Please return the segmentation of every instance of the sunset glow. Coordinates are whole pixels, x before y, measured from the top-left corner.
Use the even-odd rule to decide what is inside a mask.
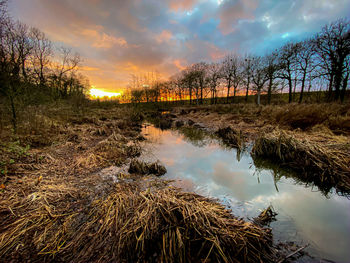
[[[348,16],[350,12],[350,2],[346,0],[308,0],[296,2],[292,0],[278,1],[234,0],[211,0],[207,1],[195,0],[139,1],[140,0],[118,1],[106,0],[102,1],[92,0],[59,1],[55,0],[10,0],[9,5],[12,16],[31,26],[39,28],[58,46],[63,45],[82,55],[84,60],[81,70],[89,79],[92,84],[106,92],[108,97],[114,97],[115,86],[120,91],[125,90],[130,83],[130,75],[142,75],[157,71],[162,78],[166,79],[193,64],[202,61],[210,63],[219,61],[228,53],[253,54],[262,55],[281,46],[287,42],[306,38],[321,30],[322,26],[340,17]],[[97,98],[105,95],[97,91]]]
[[[120,96],[121,96],[121,92],[108,92],[100,90],[95,88],[91,88],[90,91],[90,96],[93,98],[105,98],[103,97],[114,98]]]

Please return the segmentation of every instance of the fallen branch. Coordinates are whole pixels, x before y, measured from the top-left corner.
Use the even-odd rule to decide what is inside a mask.
[[[298,253],[310,245],[308,244],[304,246],[291,253],[284,258],[278,261],[277,263],[282,263],[287,259],[293,256]]]

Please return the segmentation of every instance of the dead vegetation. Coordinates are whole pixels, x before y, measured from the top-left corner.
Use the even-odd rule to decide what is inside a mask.
[[[306,180],[315,182],[321,184],[335,186],[340,190],[350,191],[350,144],[346,137],[328,137],[314,135],[311,137],[304,134],[300,134],[279,130],[273,132],[261,135],[256,141],[252,151],[255,156],[269,158],[283,165],[291,168],[300,172],[300,177]]]
[[[146,163],[146,162],[135,159],[133,159],[130,164],[128,172],[132,174],[145,175],[153,175],[160,176],[164,175],[167,171],[165,167],[166,166],[164,166],[158,162],[152,163]]]
[[[37,259],[40,257],[45,258],[45,248],[53,239],[60,240],[56,250],[59,251],[59,245],[63,245],[64,239],[64,230],[67,226],[65,222],[75,216],[83,205],[78,203],[84,201],[85,191],[78,191],[73,177],[68,177],[64,179],[57,177],[51,177],[35,176],[25,176],[18,180],[18,178],[11,178],[11,184],[1,193],[0,200],[0,260],[20,262]]]
[[[279,126],[279,127],[290,130],[297,129],[308,131],[313,127],[317,125],[322,125],[328,128],[336,134],[350,135],[350,109],[349,105],[323,103],[325,104],[299,104],[277,105],[257,106],[254,104],[238,104],[216,105],[211,105],[192,107],[185,107],[177,108],[173,111],[178,114],[178,118],[183,121],[191,119],[198,123],[202,123],[209,128],[213,128],[224,127],[229,125],[246,131],[246,133],[252,137],[257,134],[259,129],[267,125]]]
[[[239,149],[244,141],[257,141],[252,153],[258,156],[271,159],[300,173],[300,179],[306,182],[312,182],[325,189],[329,189],[335,186],[343,192],[350,190],[350,176],[349,172],[350,162],[350,148],[349,144],[350,134],[350,105],[330,103],[322,104],[295,104],[258,106],[250,104],[207,105],[203,106],[174,108],[174,112],[178,117],[177,121],[186,122],[190,121],[205,127],[210,131],[216,134],[228,143]],[[245,139],[241,136],[243,132]]]
[[[350,125],[345,123],[350,123],[350,114],[349,105],[333,104],[290,104],[292,105],[274,106],[267,106],[263,108],[261,114],[272,121],[273,123],[293,129],[297,129],[306,130],[312,128],[313,126],[322,124],[335,132],[349,134],[350,130]]]
[[[0,177],[0,261],[21,262],[25,261],[42,262],[126,262],[134,261],[167,262],[205,261],[210,262],[269,262],[275,259],[270,231],[254,224],[236,218],[220,204],[198,195],[182,192],[167,185],[165,181],[151,179],[147,176],[127,177],[119,176],[117,184],[102,181],[95,173],[106,166],[122,166],[128,160],[139,156],[142,150],[138,142],[144,139],[140,135],[139,121],[143,119],[143,115],[125,108],[92,111],[84,114],[73,114],[66,110],[41,111],[37,115],[44,120],[43,125],[26,123],[28,129],[18,134],[16,140],[3,133],[2,142],[10,138],[10,144],[2,143],[0,168],[3,173]],[[314,134],[327,132],[329,139],[321,136],[318,144],[289,132],[272,132],[273,128],[265,129],[268,133],[260,138],[254,150],[259,155],[276,158],[286,165],[304,167],[308,178],[321,172],[324,183],[333,180],[339,188],[348,187],[349,150],[347,141],[336,141],[330,123],[343,123],[347,118],[347,112],[340,117],[332,116],[318,125],[307,128]],[[263,116],[264,110],[258,109],[251,115],[248,107],[240,110],[235,116],[226,116],[223,121],[241,125],[239,129],[223,130],[223,136],[240,147],[243,139],[239,130],[247,131],[243,127],[263,128],[263,121],[254,122],[254,116]],[[159,164],[146,164],[133,160],[130,166],[132,174],[162,174],[167,170]],[[204,115],[213,120],[210,112],[194,111],[190,118],[197,122],[197,117],[204,121]],[[26,137],[25,132],[36,138],[43,136],[44,143],[35,142],[30,136]],[[173,121],[174,117],[170,115],[165,118]],[[190,123],[185,119],[180,119],[185,123]],[[336,128],[343,133],[343,128]]]
[[[125,109],[114,109],[109,111],[98,110],[87,115],[45,115],[51,124],[37,129],[36,133],[50,137],[50,143],[43,147],[38,144],[26,147],[20,134],[18,141],[1,145],[3,162],[1,167],[4,171],[0,183],[0,261],[19,262],[126,262],[134,261],[143,262],[180,262],[197,261],[244,262],[271,261],[275,257],[272,251],[272,237],[269,230],[236,218],[221,205],[212,200],[190,193],[185,193],[169,186],[166,181],[153,179],[149,175],[163,175],[166,171],[165,167],[157,163],[145,163],[132,158],[138,157],[142,150],[138,142],[142,139],[139,123],[128,120],[130,113]],[[134,174],[127,176],[118,176],[118,184],[100,177],[97,172],[105,167],[124,165],[128,159],[132,159],[129,170]],[[132,111],[133,119],[137,121],[143,118]],[[52,124],[57,128],[51,135],[48,127]]]
[[[89,191],[83,192],[76,189],[76,182],[53,181],[45,179],[38,184],[33,179],[25,182],[23,195],[14,192],[9,199],[1,199],[0,206],[1,219],[0,250],[0,257],[18,261],[49,262],[161,262],[211,261],[216,262],[271,262],[275,256],[271,250],[272,237],[269,230],[236,218],[223,206],[209,199],[190,193],[185,193],[173,188],[169,188],[163,181],[148,181],[147,187],[138,181],[117,183],[106,197],[98,198],[88,206],[79,200],[87,200],[79,194],[88,195]]]
[[[238,130],[233,129],[229,126],[225,127],[227,128],[222,128],[218,129],[216,133],[219,137],[223,139],[224,143],[225,143],[240,150],[242,150],[244,147],[244,138],[241,130],[238,131]]]
[[[156,191],[140,191],[136,185],[126,184],[128,185],[116,185],[115,192],[108,196],[106,200],[96,202],[90,214],[90,223],[84,226],[73,242],[76,251],[81,251],[77,256],[84,261],[96,260],[109,262],[123,259],[130,261],[177,262],[202,261],[246,262],[268,261],[270,252],[271,236],[269,231],[235,218],[221,205],[203,197],[189,193],[182,193],[175,189],[166,188]],[[95,231],[99,234],[90,236],[85,234]]]
[[[273,207],[270,205],[260,213],[258,217],[254,218],[254,222],[260,225],[265,226],[270,224],[271,222],[276,221],[276,216],[278,215],[275,211]]]

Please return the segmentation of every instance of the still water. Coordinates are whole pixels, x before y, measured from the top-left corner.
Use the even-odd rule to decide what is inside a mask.
[[[292,177],[293,173],[270,168],[258,168],[249,154],[249,150],[237,155],[237,151],[223,146],[218,140],[209,137],[199,130],[185,130],[179,131],[169,130],[163,131],[150,125],[144,125],[143,134],[148,138],[146,158],[160,160],[166,167],[168,171],[164,178],[174,180],[175,185],[187,191],[193,191],[199,194],[219,199],[223,203],[237,216],[249,219],[255,217],[265,208],[272,205],[278,214],[277,221],[271,223],[276,243],[288,241],[292,241],[300,245],[311,244],[306,250],[311,256],[338,262],[350,262],[350,200],[335,193],[328,193],[326,197],[317,187],[301,183]]]

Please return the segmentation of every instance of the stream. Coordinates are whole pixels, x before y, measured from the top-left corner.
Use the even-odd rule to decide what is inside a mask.
[[[274,235],[275,243],[284,242],[292,242],[301,246],[309,244],[305,251],[312,257],[306,256],[300,258],[297,262],[309,262],[312,258],[321,259],[337,262],[350,262],[350,200],[332,191],[326,194],[319,190],[316,186],[306,185],[298,180],[292,172],[279,169],[274,166],[265,165],[254,161],[250,154],[251,145],[242,153],[238,153],[236,149],[226,147],[218,140],[197,129],[167,130],[163,131],[149,124],[145,124],[142,131],[144,136],[148,139],[145,145],[146,153],[144,158],[151,160],[159,160],[166,166],[168,173],[162,178],[170,180],[174,180],[173,185],[199,194],[217,199],[232,211],[234,215],[250,220],[258,215],[264,209],[271,205],[278,214],[275,221],[270,224]]]

